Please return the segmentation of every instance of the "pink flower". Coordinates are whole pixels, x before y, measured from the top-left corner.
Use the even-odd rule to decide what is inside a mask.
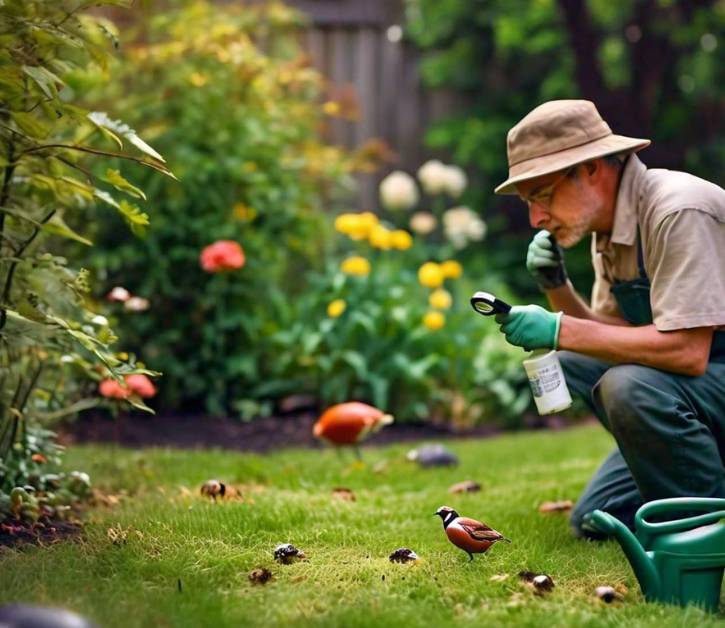
[[[200,257],[201,266],[204,271],[212,273],[239,269],[243,267],[245,263],[245,258],[244,253],[241,247],[237,242],[228,240],[220,240],[205,247],[202,251]]]
[[[106,298],[111,301],[126,302],[131,296],[130,292],[126,289],[119,286],[115,286],[106,296]]]
[[[114,379],[104,379],[99,386],[99,391],[101,395],[107,398],[120,399],[126,399],[131,395],[131,390],[123,386]]]
[[[134,393],[143,398],[149,398],[154,397],[157,391],[151,380],[145,374],[134,374],[125,376],[126,383],[131,392]]]

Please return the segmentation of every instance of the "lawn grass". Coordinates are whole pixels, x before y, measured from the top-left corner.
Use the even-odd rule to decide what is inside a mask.
[[[721,626],[721,619],[696,610],[645,604],[630,568],[617,544],[579,542],[570,535],[565,515],[541,515],[536,508],[544,500],[575,499],[613,443],[599,427],[584,427],[558,433],[522,433],[478,441],[455,441],[448,444],[462,458],[456,469],[422,470],[403,458],[410,445],[366,449],[364,467],[329,451],[291,450],[263,456],[217,451],[184,452],[164,449],[133,451],[103,447],[74,447],[67,453],[67,466],[89,471],[96,486],[110,493],[130,492],[117,506],[92,509],[83,538],[50,546],[6,550],[0,553],[0,603],[19,601],[69,607],[106,626],[268,626],[272,625],[359,626],[442,626],[448,624],[539,626]],[[473,561],[446,541],[440,519],[431,515],[443,503],[488,523],[514,541],[511,545],[499,544]],[[243,499],[212,504],[198,496],[198,486],[211,476],[242,487]],[[551,574],[557,586],[544,597],[533,596],[518,580],[517,573],[524,569]],[[271,560],[275,545],[288,541],[307,552],[309,561],[285,566]],[[607,607],[592,596],[596,585],[627,586],[624,603]],[[411,547],[423,559],[416,564],[390,564],[387,555],[400,546]],[[484,485],[480,493],[452,495],[446,491],[452,483],[468,478]],[[275,574],[269,584],[253,586],[247,579],[249,570],[264,565]],[[358,501],[345,502],[331,496],[332,487],[351,487]],[[114,543],[109,527],[127,538]],[[502,581],[491,581],[492,575],[510,575]]]

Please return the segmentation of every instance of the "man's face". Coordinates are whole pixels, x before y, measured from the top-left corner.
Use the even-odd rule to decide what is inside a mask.
[[[520,183],[516,187],[520,197],[528,204],[530,223],[535,229],[546,229],[553,234],[562,247],[569,248],[580,242],[585,235],[593,231],[593,224],[599,213],[602,206],[602,197],[597,187],[593,185],[585,165],[580,165],[569,169]]]

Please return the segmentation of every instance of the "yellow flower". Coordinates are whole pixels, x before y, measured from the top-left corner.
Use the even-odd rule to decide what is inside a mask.
[[[257,215],[257,211],[253,208],[241,202],[234,205],[233,210],[233,214],[235,218],[241,221],[250,222],[254,220]]]
[[[343,273],[350,275],[365,276],[369,274],[370,270],[370,264],[368,260],[359,256],[351,256],[344,260],[341,265],[341,269]]]
[[[413,241],[411,235],[407,231],[403,230],[394,230],[390,235],[390,239],[392,247],[399,250],[405,250],[409,249],[412,245]]]
[[[463,271],[462,267],[460,263],[454,260],[447,260],[441,264],[441,270],[445,278],[457,279],[457,278],[461,277]]]
[[[443,327],[445,323],[445,316],[441,312],[437,311],[430,311],[425,314],[423,320],[423,324],[429,329],[434,331],[439,329]]]
[[[441,310],[450,309],[452,302],[452,298],[450,293],[444,289],[437,289],[430,294],[429,299],[429,304],[434,308]]]
[[[189,82],[196,87],[202,87],[208,82],[208,78],[205,74],[197,72],[193,72],[189,77]]]
[[[341,299],[337,299],[329,303],[327,308],[327,312],[328,316],[332,318],[336,318],[340,316],[344,312],[346,308],[346,304],[345,300]]]
[[[369,241],[372,246],[379,249],[384,250],[390,249],[392,245],[391,238],[392,232],[387,229],[383,226],[378,224],[372,228],[369,234]]]
[[[361,213],[347,213],[337,216],[334,223],[335,229],[339,232],[347,235],[354,240],[363,240],[367,238],[372,230],[378,223],[378,219],[376,215],[371,212],[363,212]]]
[[[346,235],[352,233],[356,228],[358,219],[356,215],[351,213],[344,213],[339,215],[335,218],[334,225],[335,230]]]
[[[322,105],[322,109],[325,114],[331,116],[335,116],[339,114],[341,109],[340,104],[335,101],[327,101]]]
[[[434,262],[426,262],[418,269],[418,278],[421,285],[431,288],[438,288],[442,285],[444,278],[440,265]]]

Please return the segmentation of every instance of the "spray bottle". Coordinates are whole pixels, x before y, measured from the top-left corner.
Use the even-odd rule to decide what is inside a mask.
[[[572,401],[556,350],[534,350],[527,359],[522,362],[527,375],[537,409],[540,415],[551,414],[562,411],[572,405]],[[507,314],[512,309],[509,304],[489,293],[478,291],[471,298],[471,304],[475,311],[485,316],[490,316],[499,313]]]

